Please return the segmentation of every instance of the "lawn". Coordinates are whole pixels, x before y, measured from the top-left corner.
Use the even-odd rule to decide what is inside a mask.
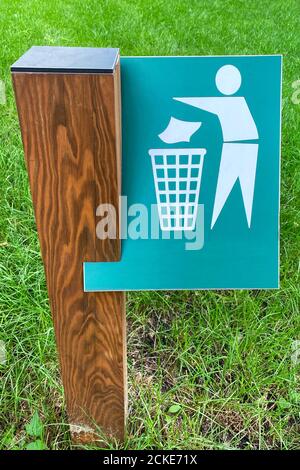
[[[66,449],[71,447],[56,354],[54,335],[23,155],[20,135],[9,70],[10,65],[32,45],[120,47],[122,55],[175,55],[284,54],[281,187],[281,287],[279,291],[153,292],[134,293],[128,296],[128,354],[129,404],[128,433],[125,449],[300,449],[300,293],[299,280],[300,124],[300,95],[293,86],[300,77],[300,6],[298,0],[204,0],[85,0],[42,1],[38,0],[1,0],[0,5],[0,79],[5,82],[7,102],[0,104],[0,345],[0,449],[23,448],[34,440],[32,426],[28,426],[33,416],[43,424],[38,436],[49,449]]]

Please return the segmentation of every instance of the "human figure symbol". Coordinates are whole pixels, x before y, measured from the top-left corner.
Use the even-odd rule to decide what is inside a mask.
[[[256,125],[246,101],[243,96],[233,96],[240,88],[242,80],[240,72],[238,68],[232,65],[225,65],[218,70],[215,80],[217,89],[222,93],[222,96],[206,97],[174,98],[176,100],[214,114],[218,116],[222,130],[223,138],[223,144],[213,210],[211,225],[211,229],[216,222],[237,180],[239,180],[248,226],[250,229],[251,223],[258,150],[258,143],[252,142],[258,139],[258,133]]]

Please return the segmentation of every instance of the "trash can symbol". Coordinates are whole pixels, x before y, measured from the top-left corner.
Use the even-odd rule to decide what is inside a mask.
[[[168,231],[177,231],[194,230],[196,222],[201,181],[204,157],[206,153],[206,149],[200,148],[194,148],[168,149],[149,149],[149,155],[151,156],[157,203],[161,230]]]

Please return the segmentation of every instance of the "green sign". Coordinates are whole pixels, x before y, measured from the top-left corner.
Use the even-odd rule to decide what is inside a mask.
[[[228,56],[220,57],[130,57],[121,59],[123,148],[122,165],[122,259],[118,262],[84,263],[84,287],[86,291],[109,290],[273,288],[279,287],[279,194],[281,95],[281,56]],[[98,237],[114,236],[114,208],[100,207],[96,209],[99,216]]]

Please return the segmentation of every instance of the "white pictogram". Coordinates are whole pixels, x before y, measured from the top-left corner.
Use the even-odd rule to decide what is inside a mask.
[[[211,224],[211,229],[214,226],[237,180],[239,180],[248,226],[250,229],[251,223],[252,211],[258,151],[258,143],[253,141],[259,139],[257,128],[246,101],[243,96],[218,96],[216,97],[205,97],[173,98],[176,100],[201,109],[217,115],[219,119],[223,135],[223,145]],[[237,92],[241,85],[242,80],[240,72],[237,67],[230,65],[225,65],[218,70],[215,80],[217,89],[224,95],[231,95]]]
[[[216,86],[222,96],[206,97],[182,97],[174,99],[183,103],[217,115],[221,126],[223,137],[223,144],[212,217],[211,228],[213,228],[236,182],[239,181],[248,225],[250,229],[251,223],[258,150],[258,133],[256,125],[244,96],[224,96],[235,94],[240,88],[242,81],[240,71],[234,65],[225,65],[218,70],[215,79]],[[185,148],[150,149],[149,153],[151,157],[160,222],[162,230],[193,230],[195,226],[203,165],[203,158],[206,153],[206,149],[199,148],[193,149]],[[203,123],[183,121],[172,117],[167,127],[159,136],[162,141],[167,144],[174,144],[180,142],[190,142],[191,137],[198,131]]]

